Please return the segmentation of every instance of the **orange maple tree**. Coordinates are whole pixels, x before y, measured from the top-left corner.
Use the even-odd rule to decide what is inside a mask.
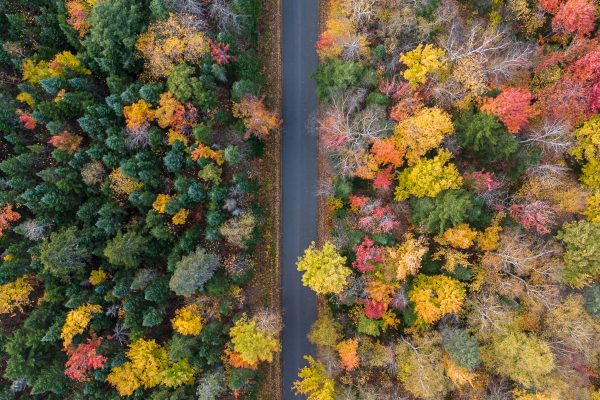
[[[246,132],[244,138],[247,139],[253,136],[263,140],[267,138],[271,132],[279,128],[282,123],[276,113],[268,110],[264,104],[263,99],[252,95],[245,95],[240,102],[234,104],[233,109],[233,113],[236,118],[242,119],[246,128]]]
[[[500,120],[505,124],[509,132],[516,133],[520,131],[528,122],[532,118],[539,114],[539,110],[531,104],[533,97],[531,93],[526,89],[522,88],[504,88],[500,94],[496,97],[487,101],[481,109],[489,113],[497,115]]]
[[[0,238],[4,233],[10,226],[10,222],[15,222],[19,220],[21,216],[18,212],[14,211],[12,204],[6,204],[0,208]]]

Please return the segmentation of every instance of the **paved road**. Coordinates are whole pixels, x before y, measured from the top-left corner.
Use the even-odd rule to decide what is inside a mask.
[[[318,61],[314,48],[318,33],[319,9],[317,0],[282,0],[283,116],[282,175],[282,204],[281,219],[282,239],[281,244],[282,266],[282,301],[284,322],[282,359],[283,367],[283,400],[301,398],[294,396],[291,387],[299,369],[305,365],[303,355],[314,353],[314,348],[305,338],[316,316],[316,298],[312,291],[302,286],[301,275],[296,269],[295,263],[304,250],[317,236],[317,151],[316,138],[306,130],[308,118],[315,112],[317,104],[314,83],[311,78]]]

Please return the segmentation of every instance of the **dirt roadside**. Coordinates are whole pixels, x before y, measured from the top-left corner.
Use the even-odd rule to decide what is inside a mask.
[[[258,168],[258,178],[261,189],[261,195],[257,202],[264,213],[263,239],[257,248],[256,259],[256,276],[253,283],[257,290],[258,298],[250,300],[255,308],[268,308],[274,312],[281,313],[280,229],[281,174],[280,170],[281,154],[281,136],[279,132],[268,142]],[[281,0],[262,0],[262,13],[259,23],[259,57],[263,60],[262,75],[266,77],[265,92],[265,100],[270,109],[275,110],[281,115],[282,76],[281,59]],[[257,400],[282,400],[282,384],[281,358],[278,354],[272,363],[261,366],[261,372],[262,378],[257,391]]]

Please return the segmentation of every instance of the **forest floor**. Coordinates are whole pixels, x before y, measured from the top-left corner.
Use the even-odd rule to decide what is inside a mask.
[[[256,275],[252,284],[253,290],[257,295],[251,297],[252,309],[268,308],[274,312],[281,314],[280,232],[280,210],[281,188],[280,163],[281,159],[281,136],[279,132],[266,144],[264,156],[260,160],[257,177],[261,187],[260,191],[259,206],[264,213],[263,220],[263,237],[257,249],[256,256]],[[263,74],[265,78],[265,86],[266,102],[270,109],[277,110],[281,116],[281,97],[282,93],[281,80],[281,0],[262,0],[263,10],[259,30],[259,49],[260,57],[263,62]],[[282,393],[281,380],[282,382],[281,359],[279,355],[272,363],[262,365],[262,377],[257,394],[257,399],[281,400]]]

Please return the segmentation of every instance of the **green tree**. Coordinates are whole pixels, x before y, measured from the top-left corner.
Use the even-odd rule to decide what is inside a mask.
[[[450,328],[442,331],[442,346],[456,365],[471,370],[477,367],[481,362],[479,344],[475,337],[463,329]]]
[[[104,250],[104,255],[110,263],[116,266],[121,266],[127,268],[135,268],[141,263],[143,254],[147,247],[148,243],[148,239],[134,231],[129,231],[123,234],[120,230],[113,239],[107,242],[107,244]]]
[[[565,224],[557,236],[564,244],[566,248],[563,258],[565,264],[563,280],[566,284],[576,288],[581,288],[589,284],[600,275],[600,223],[594,223],[583,220],[578,221]]]
[[[411,199],[410,204],[412,213],[411,218],[413,224],[424,229],[429,232],[440,234],[449,228],[454,227],[465,222],[477,221],[482,215],[481,205],[476,204],[472,196],[469,192],[462,190],[447,190],[442,192],[436,198],[415,198]]]
[[[590,315],[596,319],[600,320],[600,284],[594,283],[586,288],[583,293],[584,299],[584,306],[586,310]]]
[[[128,0],[110,0],[99,2],[94,6],[89,22],[91,27],[86,38],[82,43],[86,50],[85,54],[91,64],[95,65],[103,72],[110,75],[117,75],[126,72],[135,72],[139,70],[143,62],[136,56],[135,47],[136,37],[144,30],[147,17],[148,8],[145,1],[137,2],[132,2]]]
[[[84,245],[84,234],[73,226],[54,233],[40,245],[40,260],[45,270],[52,275],[58,277],[65,279],[72,273],[77,273],[81,276],[87,262],[91,258],[91,253],[88,248]]]
[[[517,152],[519,146],[519,142],[514,135],[509,134],[503,124],[499,121],[497,116],[488,113],[468,111],[463,113],[455,123],[456,135],[461,146],[472,151],[476,159],[484,164],[490,163],[505,158],[509,158]]]
[[[199,291],[203,290],[205,284],[213,275],[220,264],[218,257],[210,253],[206,253],[204,249],[198,246],[195,251],[181,258],[175,265],[175,269],[173,275],[170,280],[169,285],[172,291],[181,296],[188,297]]]
[[[330,59],[321,63],[313,76],[317,84],[317,94],[322,101],[332,97],[334,93],[339,93],[358,83],[363,72],[363,68],[358,64],[354,62],[347,62],[337,59]]]

